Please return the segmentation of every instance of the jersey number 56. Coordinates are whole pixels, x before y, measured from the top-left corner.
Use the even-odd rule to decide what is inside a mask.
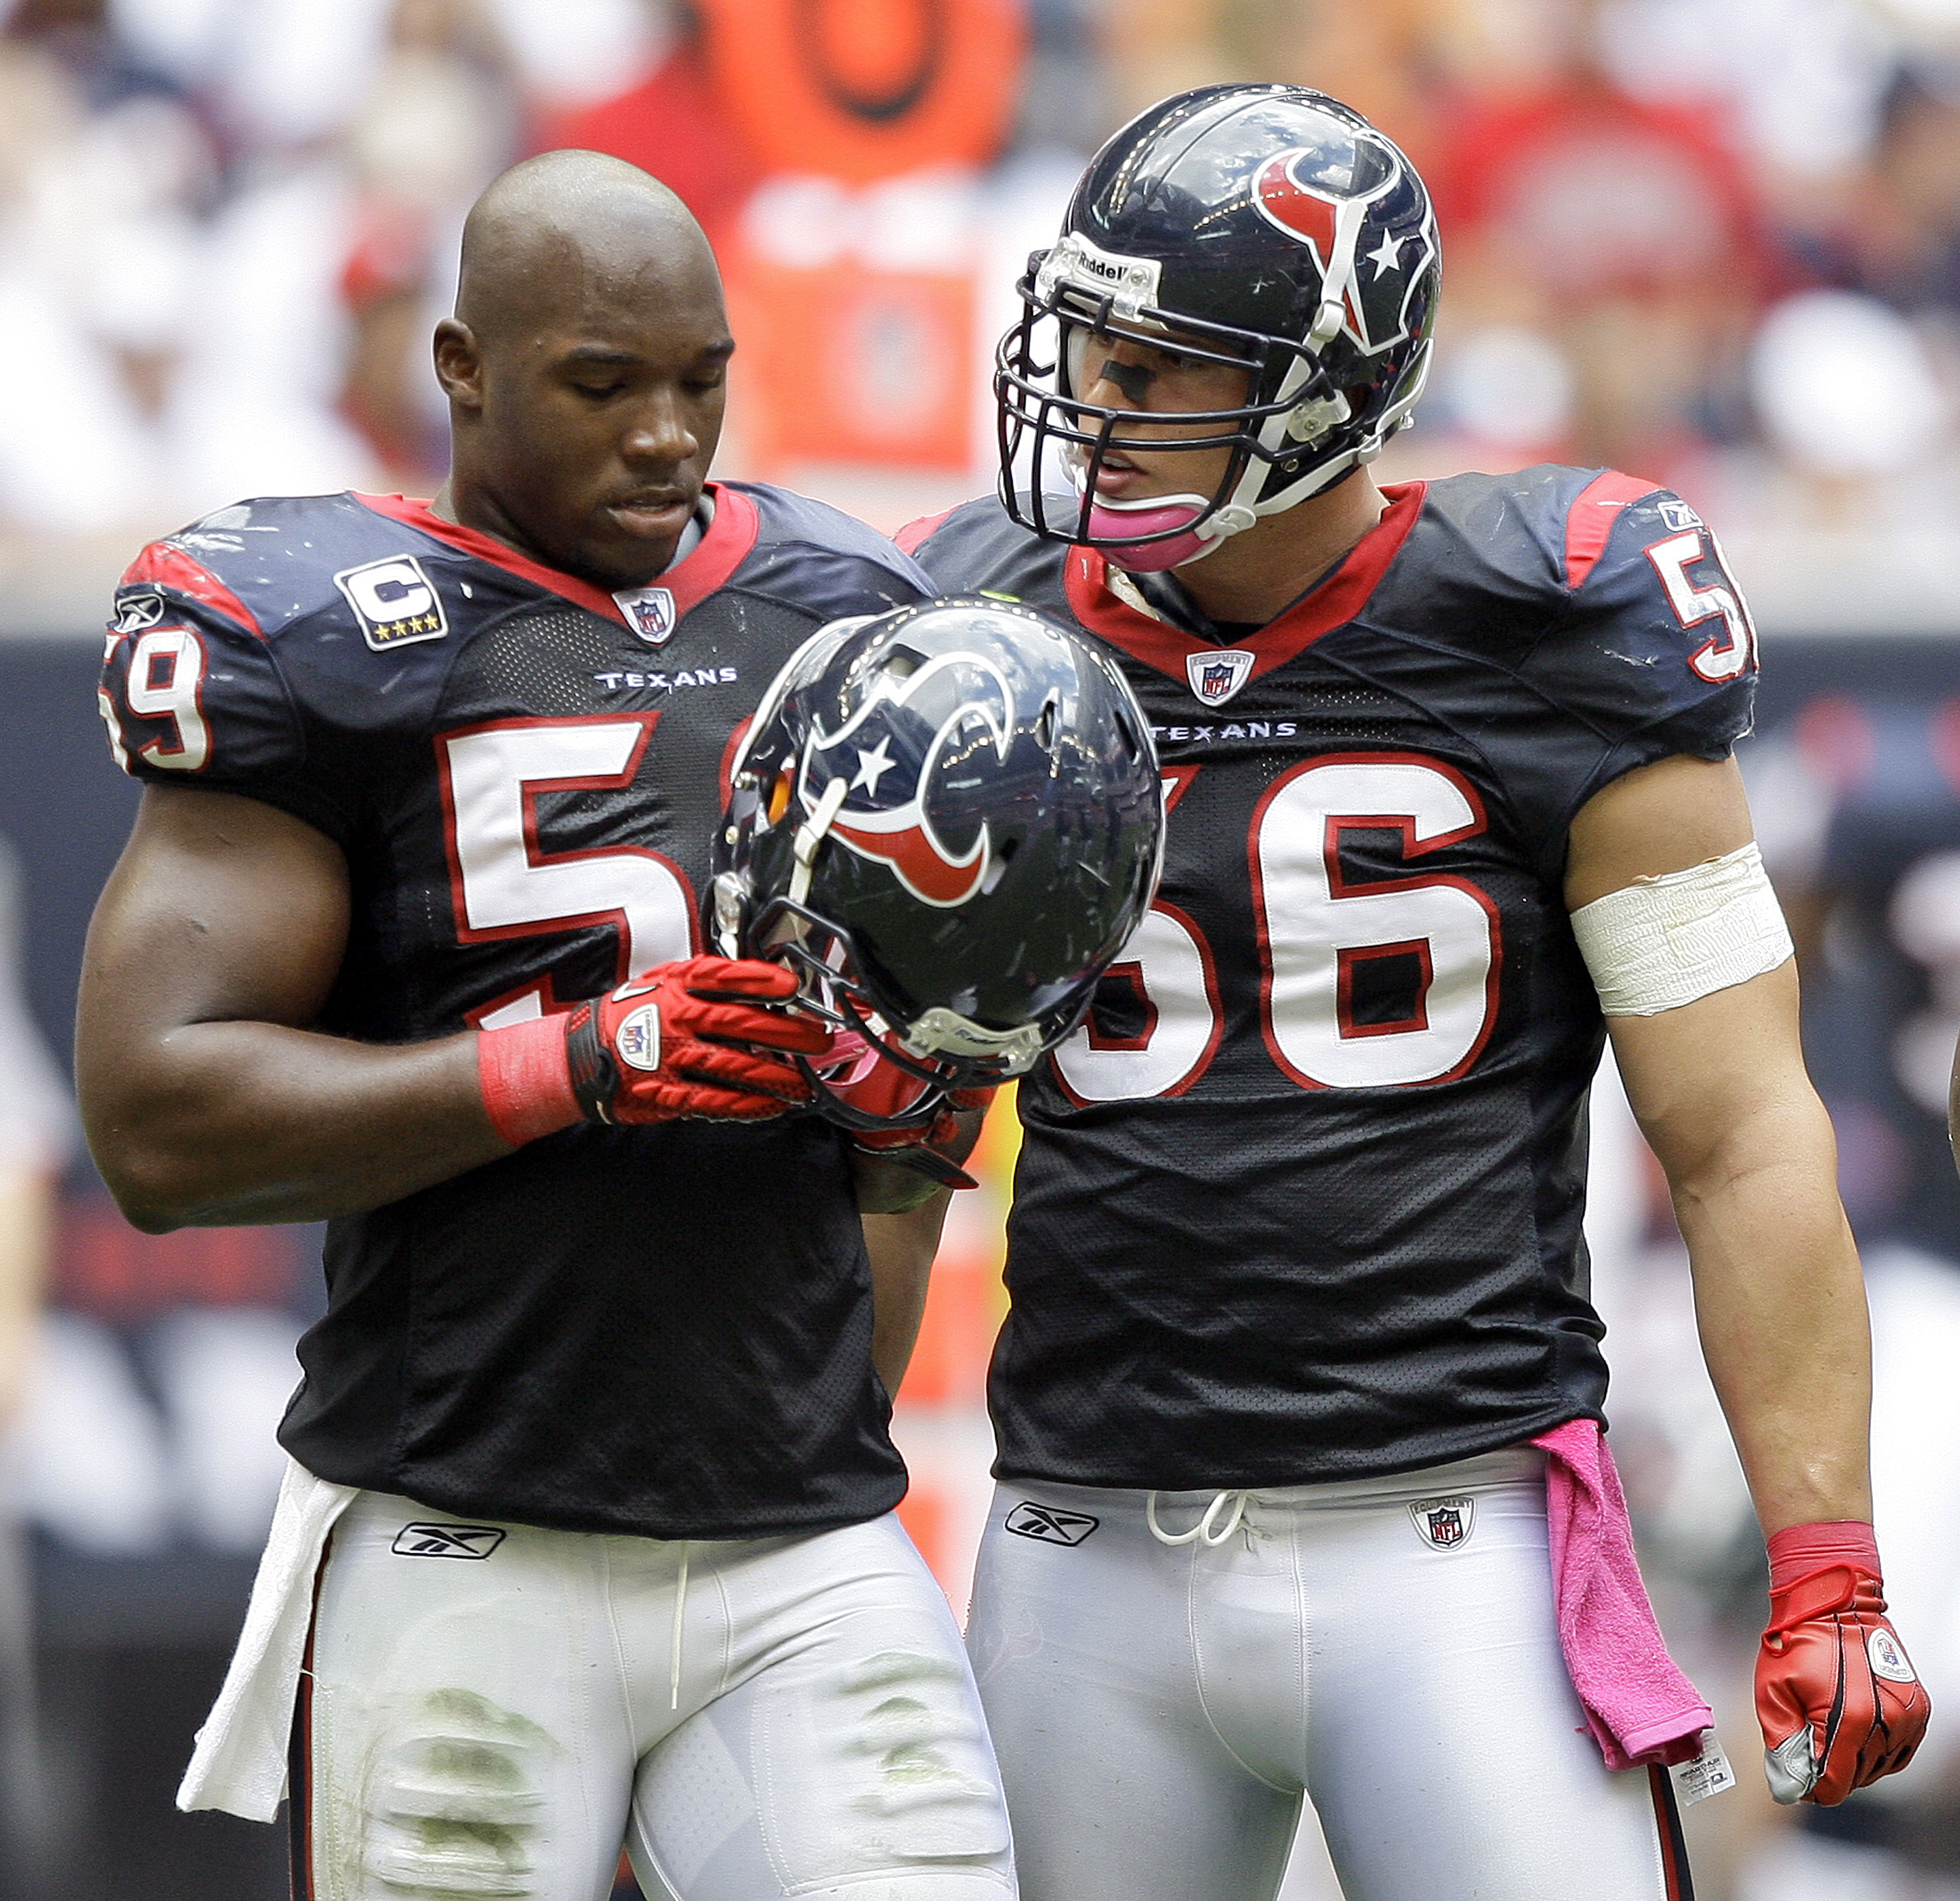
[[[1255,810],[1249,839],[1251,893],[1260,951],[1262,1030],[1268,1050],[1281,1070],[1303,1088],[1354,1088],[1437,1082],[1463,1073],[1488,1040],[1497,1008],[1500,936],[1496,907],[1476,886],[1451,873],[1419,872],[1379,882],[1348,882],[1340,865],[1341,834],[1358,830],[1400,831],[1408,862],[1484,830],[1485,815],[1473,787],[1449,767],[1408,756],[1373,754],[1311,759],[1276,780]],[[1218,1046],[1222,1025],[1212,951],[1194,920],[1174,905],[1160,902],[1145,918],[1111,975],[1131,982],[1145,1005],[1140,1032],[1118,1040],[1085,1023],[1055,1052],[1064,1086],[1080,1100],[1094,1101],[1183,1093],[1203,1075]],[[1394,958],[1412,978],[1413,1009],[1399,1019],[1361,1021],[1354,1004],[1371,962]]]

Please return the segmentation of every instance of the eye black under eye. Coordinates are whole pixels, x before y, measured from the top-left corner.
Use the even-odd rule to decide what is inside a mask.
[[[1106,358],[1098,374],[1098,380],[1108,381],[1115,385],[1131,405],[1141,404],[1157,372],[1140,364],[1125,364],[1112,358]]]

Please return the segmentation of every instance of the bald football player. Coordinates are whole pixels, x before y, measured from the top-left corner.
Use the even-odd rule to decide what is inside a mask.
[[[697,955],[698,902],[735,735],[782,662],[819,626],[929,594],[921,573],[857,522],[776,488],[710,481],[733,345],[712,254],[673,195],[616,160],[559,151],[505,173],[471,214],[457,311],[434,338],[454,436],[452,476],[432,503],[350,494],[243,502],[145,549],[123,582],[102,688],[112,751],[145,788],[138,823],[94,920],[81,1000],[80,1089],[94,1155],[124,1210],[142,1228],[326,1219],[326,1314],[301,1344],[304,1375],[280,1432],[293,1461],[237,1658],[179,1799],[269,1820],[287,1789],[301,1895],[486,1894],[590,1901],[608,1892],[623,1840],[648,1893],[704,1901],[829,1895],[976,1901],[1013,1891],[995,1767],[947,1604],[892,1515],[905,1483],[886,1425],[910,1334],[889,1321],[876,1346],[868,1225],[896,1314],[913,1314],[946,1199],[810,1115],[797,1057],[821,1051],[827,1033],[781,1009],[793,981],[775,966]]]

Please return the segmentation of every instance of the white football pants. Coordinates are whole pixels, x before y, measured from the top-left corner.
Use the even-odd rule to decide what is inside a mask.
[[[1521,1448],[1389,1479],[1254,1490],[1211,1510],[1206,1534],[1172,1547],[1151,1535],[1144,1493],[1010,1480],[1000,1486],[979,1559],[968,1640],[1007,1788],[1023,1896],[1035,1901],[1272,1901],[1306,1795],[1314,1804],[1348,1901],[1673,1901],[1690,1893],[1666,1772],[1608,1772],[1589,1734],[1559,1648],[1551,1604],[1542,1454]],[[1214,1493],[1157,1493],[1158,1524],[1174,1537],[1204,1522]],[[1449,1502],[1431,1536],[1427,1512]]]
[[[291,1784],[298,1892],[319,1901],[601,1900],[610,1892],[623,1839],[643,1887],[657,1901],[775,1901],[790,1895],[864,1901],[1013,1901],[1013,1875],[998,1778],[959,1636],[943,1595],[892,1516],[809,1537],[686,1543],[458,1521],[398,1498],[362,1493],[336,1526],[318,1590],[308,1679],[302,1679]]]

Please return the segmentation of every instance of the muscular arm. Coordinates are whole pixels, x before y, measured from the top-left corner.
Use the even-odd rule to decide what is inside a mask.
[[[854,1158],[862,1224],[872,1276],[874,1301],[873,1362],[889,1394],[896,1397],[915,1346],[925,1305],[929,1281],[952,1191],[933,1186],[916,1173],[860,1155]],[[950,1147],[953,1159],[963,1162],[977,1142],[985,1117],[984,1110],[960,1114],[960,1138]]]
[[[131,839],[97,905],[85,952],[78,1017],[78,1089],[90,1146],[106,1181],[132,1222],[150,1232],[185,1225],[305,1221],[377,1206],[508,1153],[482,1106],[473,1035],[400,1046],[364,1045],[311,1029],[340,967],[348,926],[348,870],[337,846],[305,823],[259,801],[215,791],[148,787]]]
[[[1764,1534],[1806,1521],[1870,1518],[1867,1443],[1870,1393],[1869,1328],[1859,1259],[1836,1192],[1834,1137],[1804,1067],[1798,1037],[1796,968],[1789,962],[1777,969],[1657,1016],[1610,1019],[1615,1051],[1636,1117],[1665,1170],[1691,1260],[1699,1330],[1711,1375],[1734,1435]],[[1640,878],[1686,868],[1745,844],[1752,834],[1739,775],[1734,766],[1678,757],[1628,774],[1588,803],[1572,828],[1565,897],[1573,909]]]

